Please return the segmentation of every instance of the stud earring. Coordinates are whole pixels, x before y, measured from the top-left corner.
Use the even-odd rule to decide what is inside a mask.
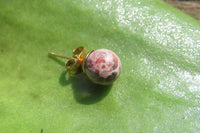
[[[121,62],[119,58],[114,52],[107,49],[102,49],[94,50],[87,52],[84,47],[79,47],[73,50],[73,57],[64,56],[62,55],[51,52],[50,51],[49,55],[68,59],[69,60],[65,63],[65,67],[70,74],[78,74],[82,72],[84,72],[88,77],[91,81],[97,84],[106,85],[113,83],[118,77],[120,75],[121,69]]]

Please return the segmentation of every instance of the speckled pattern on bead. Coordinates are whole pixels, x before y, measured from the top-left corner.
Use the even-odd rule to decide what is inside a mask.
[[[94,83],[102,84],[104,85],[112,83],[119,75],[121,70],[121,63],[119,57],[113,52],[107,49],[99,49],[90,53],[87,57],[84,68],[87,75]]]

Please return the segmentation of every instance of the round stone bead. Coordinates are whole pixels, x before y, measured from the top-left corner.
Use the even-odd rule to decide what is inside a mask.
[[[119,57],[113,52],[107,49],[100,49],[93,51],[89,53],[86,57],[84,66],[84,70],[86,74],[89,78],[89,79],[95,83],[103,85],[107,85],[110,84],[117,79],[120,73],[121,69],[121,63]]]

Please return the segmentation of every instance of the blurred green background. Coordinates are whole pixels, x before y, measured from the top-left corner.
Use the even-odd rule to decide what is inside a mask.
[[[0,0],[0,131],[3,133],[40,133],[42,129],[44,133],[83,133],[92,132],[101,133],[112,132],[116,133],[141,132],[199,132],[200,106],[200,26],[198,21],[159,0],[130,0],[126,1],[120,0],[95,1],[89,0],[76,0],[72,1],[66,0],[36,0],[32,1],[20,0]],[[84,74],[73,76],[69,76],[66,72],[64,67],[65,59],[59,59],[48,57],[47,53],[51,51],[69,56],[72,55],[72,50],[79,46],[85,46],[88,50],[104,48],[112,50],[120,57],[122,64],[122,71],[120,76],[116,82],[109,86],[99,86],[90,82]]]

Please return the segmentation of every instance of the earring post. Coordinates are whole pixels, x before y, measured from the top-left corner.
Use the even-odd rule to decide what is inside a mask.
[[[52,56],[54,56],[64,58],[71,60],[75,60],[75,58],[62,55],[54,53],[55,52],[49,52],[48,54]]]

